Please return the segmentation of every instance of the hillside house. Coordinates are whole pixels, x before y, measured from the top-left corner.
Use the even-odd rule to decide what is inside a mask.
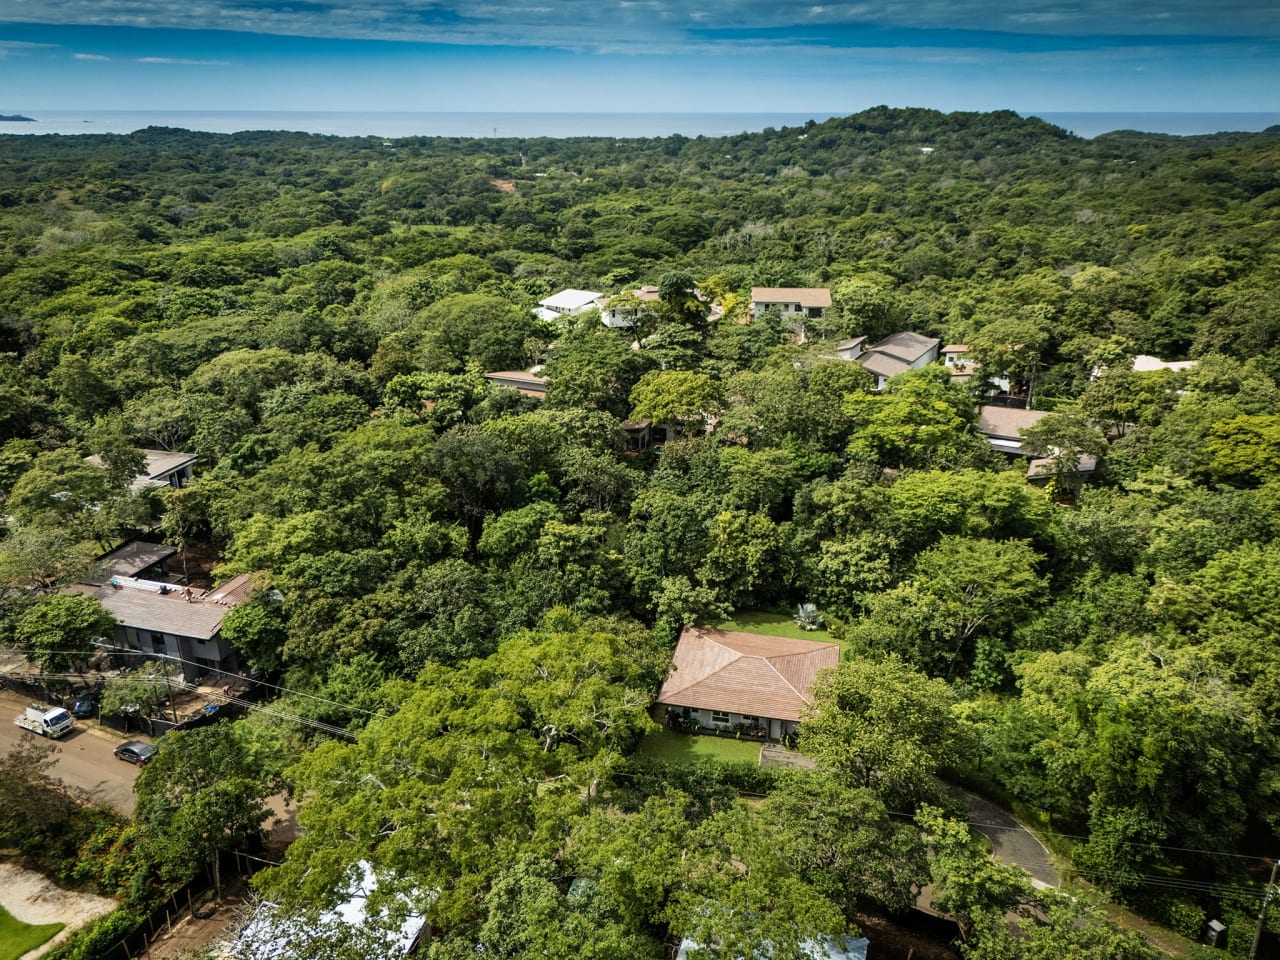
[[[652,285],[645,285],[620,295],[602,296],[597,299],[596,304],[600,309],[602,322],[605,326],[614,329],[629,329],[634,327],[640,308],[634,301],[645,304],[655,303],[660,300],[659,287]]]
[[[836,667],[840,654],[837,644],[687,626],[681,634],[674,653],[671,670],[658,695],[656,702],[710,730],[746,729],[777,741],[795,732],[804,712],[812,703],[811,691],[820,670]]]
[[[597,302],[603,295],[599,292],[574,289],[564,289],[540,301],[534,311],[535,315],[540,319],[553,322],[580,314],[597,306]]]
[[[92,578],[100,585],[109,581],[111,577],[122,578],[139,578],[164,581],[170,580],[165,565],[168,559],[178,553],[178,549],[170,545],[133,541],[103,555],[95,561],[94,568],[97,576]]]
[[[181,488],[193,478],[193,465],[198,461],[197,455],[191,453],[150,449],[141,449],[146,461],[143,470],[130,482],[134,493],[165,486]],[[89,462],[100,467],[104,465],[97,454],[84,458]]]
[[[526,396],[542,399],[549,389],[549,382],[547,378],[527,371],[499,371],[484,374],[485,378],[494,386],[513,389]]]
[[[831,304],[831,297],[829,288],[774,288],[752,287],[751,292],[751,304],[752,318],[757,319],[768,310],[775,309],[779,312],[784,320],[800,321],[802,326],[805,319],[821,319]]]
[[[115,576],[101,584],[80,584],[68,590],[96,597],[118,622],[111,639],[117,648],[160,658],[169,658],[181,669],[184,679],[190,682],[211,670],[234,675],[240,668],[236,652],[220,634],[223,619],[231,609],[249,598],[252,586],[247,575],[241,575],[218,589],[200,592],[163,582]]]
[[[912,369],[918,369],[938,359],[939,340],[912,332],[905,331],[893,334],[871,347],[864,346],[865,337],[843,341],[837,345],[837,356],[859,363],[875,377],[875,390],[882,391],[890,378]]]
[[[950,373],[953,382],[966,382],[979,374],[982,365],[967,357],[970,349],[968,345],[959,344],[943,346],[941,351],[942,361]],[[1007,375],[1003,375],[986,378],[990,386],[989,395],[1008,394],[1011,388],[1011,382]]]
[[[976,426],[977,431],[982,434],[993,448],[1011,456],[1023,456],[1027,455],[1023,448],[1023,439],[1019,431],[1033,426],[1046,416],[1047,412],[992,405],[984,405],[979,408],[979,416]]]

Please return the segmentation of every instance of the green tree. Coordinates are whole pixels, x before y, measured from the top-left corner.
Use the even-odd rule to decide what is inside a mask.
[[[286,621],[281,602],[272,591],[259,594],[232,609],[223,620],[220,630],[221,635],[250,666],[268,673],[278,672],[282,666],[282,652],[288,638]]]
[[[919,831],[892,821],[880,799],[869,789],[853,788],[826,774],[787,778],[765,799],[761,813],[780,830],[779,845],[799,875],[808,879],[819,892],[841,906],[850,918],[856,905],[870,902],[897,914],[914,906],[917,891],[928,881],[928,869]]]
[[[235,724],[224,722],[191,731],[171,731],[157,742],[157,753],[142,769],[134,787],[137,797],[135,820],[143,826],[162,875],[172,882],[183,882],[212,859],[214,865],[215,887],[221,893],[217,856],[221,850],[238,849],[261,838],[263,824],[270,812],[264,802],[279,786],[263,777]]]
[[[1107,442],[1102,433],[1088,421],[1081,410],[1064,408],[1048,414],[1032,426],[1020,430],[1024,449],[1035,456],[1047,457],[1052,460],[1055,482],[1060,489],[1070,492],[1078,488],[1081,457],[1099,458],[1107,451]]]
[[[970,666],[970,679],[990,687],[1003,681],[1004,642],[1017,619],[1044,590],[1045,583],[1035,570],[1041,558],[1026,542],[982,540],[948,535],[918,556],[910,580],[869,599],[870,616],[856,627],[852,635],[855,644],[867,650],[897,653],[930,672],[951,677]]]
[[[116,620],[95,597],[79,594],[52,594],[41,598],[17,618],[16,638],[31,648],[31,657],[45,672],[62,673],[87,663],[94,651],[94,645],[108,637],[116,625]]]
[[[632,419],[652,421],[657,424],[670,424],[678,426],[701,425],[718,410],[720,393],[718,386],[708,375],[682,370],[661,370],[646,373],[631,390]]]
[[[887,805],[914,804],[929,797],[936,791],[932,778],[944,763],[953,762],[962,746],[958,727],[952,716],[953,697],[945,682],[924,676],[894,656],[879,661],[860,658],[844,659],[835,670],[819,676],[813,691],[813,707],[801,726],[800,748],[851,786],[873,790]]]
[[[858,392],[849,395],[844,404],[844,413],[853,419],[854,427],[848,448],[849,454],[891,468],[949,466],[963,461],[970,443],[965,427],[973,420],[973,405],[962,390],[951,383],[946,373],[926,369],[904,373],[891,379],[885,392],[878,394]]]

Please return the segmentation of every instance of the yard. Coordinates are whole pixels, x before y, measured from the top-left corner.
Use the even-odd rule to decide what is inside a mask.
[[[638,747],[637,753],[675,761],[709,759],[724,761],[759,763],[761,745],[759,742],[737,740],[732,738],[701,734],[697,735],[682,734],[663,729],[643,737]]]
[[[109,898],[60,889],[43,875],[7,862],[0,862],[0,960],[15,960],[31,951],[37,957],[68,937],[76,929],[92,919],[110,912],[117,905]]]
[[[838,643],[841,647],[842,655],[846,652],[845,642],[832,637],[828,631],[823,629],[809,631],[799,628],[794,621],[792,613],[788,611],[749,611],[737,613],[733,619],[722,622],[716,626],[723,630],[824,642]]]
[[[63,929],[64,923],[49,923],[37,925],[26,924],[16,919],[4,908],[0,906],[0,960],[15,960],[31,950],[43,944]]]

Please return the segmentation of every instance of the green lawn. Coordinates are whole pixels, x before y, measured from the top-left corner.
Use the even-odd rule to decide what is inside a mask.
[[[28,951],[45,943],[63,929],[64,924],[58,923],[31,925],[22,923],[0,906],[0,960],[16,960]]]
[[[737,613],[733,619],[725,621],[717,625],[719,629],[823,642],[832,642],[839,643],[843,653],[846,645],[841,641],[833,638],[826,629],[806,631],[796,625],[791,613],[787,611],[752,611]]]
[[[638,753],[670,760],[714,759],[724,761],[738,761],[759,762],[761,743],[752,741],[742,741],[724,737],[675,733],[664,729],[645,736],[638,745]]]

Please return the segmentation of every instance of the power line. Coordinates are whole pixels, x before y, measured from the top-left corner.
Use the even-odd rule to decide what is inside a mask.
[[[238,676],[227,671],[173,654],[150,653],[132,648],[104,643],[96,646],[91,650],[59,650],[58,654],[69,656],[88,656],[105,651],[114,654],[135,655],[151,660],[162,660],[178,662],[205,670],[212,670],[226,677]],[[379,719],[387,719],[387,715],[368,709],[266,682],[254,680],[253,683],[268,687],[292,695],[339,707],[353,712],[366,714]],[[30,651],[35,648],[28,644],[8,644],[7,649]],[[63,676],[82,678],[80,674],[64,674]],[[59,676],[54,674],[41,674],[46,677]]]
[[[247,710],[257,712],[308,727],[327,734],[344,738],[354,741],[357,735],[343,727],[309,718],[270,706],[227,694],[216,693],[212,695],[226,704],[239,706]],[[111,678],[112,682],[139,685],[155,685],[172,683],[171,678],[156,676],[122,674],[118,677]],[[47,673],[42,675],[42,679],[83,679],[83,675],[78,673]]]

